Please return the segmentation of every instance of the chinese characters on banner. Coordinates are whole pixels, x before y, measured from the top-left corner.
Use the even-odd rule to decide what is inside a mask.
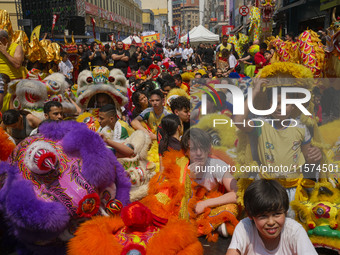
[[[146,36],[142,36],[141,39],[144,46],[144,47],[148,46],[152,47],[155,43],[160,42],[160,33],[155,33],[157,34],[154,34]]]

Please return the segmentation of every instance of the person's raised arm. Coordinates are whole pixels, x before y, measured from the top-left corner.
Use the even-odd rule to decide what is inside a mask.
[[[92,54],[89,54],[89,59],[92,60],[93,60],[96,54],[95,50],[94,52],[93,50]]]
[[[17,69],[21,67],[24,59],[24,54],[21,46],[19,44],[16,48],[13,56],[10,55],[7,51],[8,43],[6,44],[2,44],[4,43],[0,42],[0,51],[5,57],[13,67]]]
[[[319,163],[321,161],[322,157],[322,153],[320,149],[321,148],[316,147],[311,145],[311,143],[308,143],[301,146],[301,149],[306,161],[306,163],[313,164]]]
[[[115,149],[116,150],[116,154],[117,158],[126,157],[130,157],[134,155],[134,150],[126,145],[112,140],[106,138],[104,134],[100,134],[100,135],[105,143],[109,146]]]
[[[103,61],[105,61],[107,57],[105,52],[103,51],[101,51],[101,57]]]
[[[34,128],[37,128],[40,124],[42,121],[42,120],[32,114],[27,114],[26,117],[27,120],[29,125]]]
[[[241,130],[245,132],[250,132],[253,130],[254,126],[253,121],[249,120],[248,118],[249,110],[247,100],[247,98],[244,102],[244,114],[242,115],[234,115],[233,118],[233,123]],[[262,84],[267,81],[263,80],[265,79],[257,79],[259,78],[253,80],[255,81],[253,82],[254,86],[252,90],[252,100],[254,103],[256,96],[260,93],[261,85]]]
[[[157,136],[155,134],[148,130],[144,128],[141,122],[142,120],[143,122],[143,118],[141,116],[137,116],[133,121],[132,119],[131,126],[136,130],[142,130],[148,134],[152,140],[156,140],[157,138]]]

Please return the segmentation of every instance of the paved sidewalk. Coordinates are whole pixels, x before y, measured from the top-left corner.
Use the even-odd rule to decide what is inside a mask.
[[[210,242],[209,242],[204,238],[206,237],[200,237],[199,239],[203,246],[204,251],[204,255],[225,255],[228,247],[231,241],[231,237],[226,238],[219,236],[219,238],[217,242],[216,243]]]

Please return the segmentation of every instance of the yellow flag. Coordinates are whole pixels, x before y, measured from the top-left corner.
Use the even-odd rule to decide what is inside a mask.
[[[94,40],[98,45],[102,45],[102,42],[100,40],[94,39]]]
[[[30,41],[31,43],[33,40],[34,34],[35,36],[38,40],[39,42],[40,34],[41,25],[37,25],[39,26],[36,26],[33,30],[31,34]]]
[[[283,33],[282,29],[282,25],[281,24],[279,31],[279,37],[282,38],[282,31]]]

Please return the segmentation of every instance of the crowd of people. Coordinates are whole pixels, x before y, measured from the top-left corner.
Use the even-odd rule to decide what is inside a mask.
[[[114,47],[108,44],[100,45],[96,42],[78,45],[79,65],[73,66],[66,52],[60,52],[61,60],[58,64],[41,67],[41,72],[51,73],[60,72],[68,79],[70,87],[76,82],[77,75],[84,70],[91,70],[99,66],[105,66],[110,70],[117,68],[125,74],[131,94],[124,114],[119,120],[115,106],[110,102],[102,102],[99,106],[98,120],[100,127],[97,131],[107,145],[118,158],[134,156],[134,148],[124,142],[128,135],[128,129],[142,130],[149,135],[152,141],[157,141],[160,164],[160,171],[162,171],[162,159],[169,150],[184,150],[190,161],[191,178],[210,192],[223,187],[225,192],[220,196],[198,202],[194,209],[197,215],[217,206],[237,203],[237,180],[228,172],[195,172],[201,167],[213,165],[228,166],[224,161],[212,156],[212,138],[207,131],[197,128],[190,128],[190,124],[196,124],[201,114],[199,106],[193,109],[190,100],[190,80],[185,80],[188,76],[199,81],[203,78],[211,79],[254,77],[262,68],[272,64],[271,60],[274,53],[265,42],[250,42],[243,46],[244,55],[239,57],[232,44],[228,43],[228,36],[223,36],[220,44],[216,45],[200,43],[196,48],[189,44],[172,46],[157,43],[153,46],[141,47],[135,46],[125,49],[122,41],[117,41]],[[245,209],[251,219],[243,219],[235,230],[228,254],[316,254],[305,232],[300,225],[290,219],[285,219],[287,214],[293,219],[294,215],[289,208],[289,200],[294,199],[295,188],[284,189],[275,181],[263,181],[255,181],[247,190],[244,197]],[[28,111],[15,109],[12,96],[7,88],[11,80],[21,78],[25,68],[23,51],[19,45],[9,43],[8,33],[0,29],[0,91],[1,127],[6,130],[16,144],[29,136],[39,134],[39,125],[45,121],[66,121],[62,105],[55,101],[46,102],[43,108],[45,120],[40,119]],[[256,121],[249,118],[249,110],[247,106],[244,115],[231,116],[236,123],[249,123],[236,127],[257,139],[258,147],[256,159],[262,164],[290,164],[319,163],[322,157],[321,149],[311,145],[311,134],[305,126],[299,122],[297,127],[287,129],[279,123],[273,126],[264,120],[264,125],[255,128]],[[318,124],[322,125],[326,120],[339,119],[339,103],[331,100],[336,92],[327,91],[323,94],[318,90],[314,90],[314,115],[318,117]],[[221,104],[208,103],[208,113],[217,112],[224,115],[223,110],[227,110],[228,94],[218,91]],[[164,106],[168,103],[164,100],[173,89],[182,89],[184,93],[171,100],[169,109]],[[264,80],[254,84],[253,97],[257,98]],[[273,113],[272,117],[276,119],[292,118],[290,108],[284,116]],[[227,235],[223,223],[215,229],[222,235]],[[259,51],[254,54],[250,49],[254,45],[258,45]],[[297,149],[291,149],[290,143],[298,143]],[[67,118],[76,118],[75,114]]]

